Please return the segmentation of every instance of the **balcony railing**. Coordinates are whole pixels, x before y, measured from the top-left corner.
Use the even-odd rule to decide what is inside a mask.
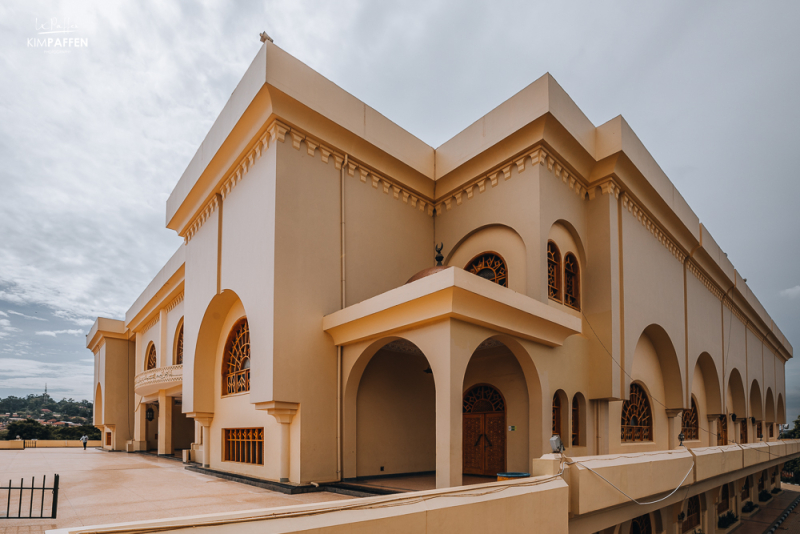
[[[156,392],[162,389],[168,389],[182,385],[183,364],[152,369],[136,375],[134,382],[135,390],[136,394],[145,396]]]
[[[246,368],[241,370],[225,375],[226,387],[226,395],[249,391],[250,389],[250,368]]]

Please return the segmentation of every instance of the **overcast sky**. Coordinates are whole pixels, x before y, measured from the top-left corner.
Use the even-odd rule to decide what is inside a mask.
[[[171,2],[7,1],[0,2],[0,396],[49,390],[55,397],[91,398],[92,360],[83,336],[97,315],[120,318],[182,241],[165,226],[165,200],[260,46],[258,33],[266,29],[275,43],[432,146],[439,145],[549,70],[596,126],[622,113],[795,346],[800,348],[800,224],[798,166],[800,60],[800,2],[627,2],[373,1]],[[32,46],[62,25],[89,46],[65,49]],[[788,419],[800,414],[800,363],[787,364]]]

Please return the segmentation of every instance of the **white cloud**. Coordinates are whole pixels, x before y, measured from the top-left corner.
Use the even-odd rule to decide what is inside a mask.
[[[75,335],[80,335],[86,333],[80,329],[64,329],[66,330],[46,331],[38,331],[34,333],[37,335],[55,337],[62,334]]]
[[[780,292],[780,296],[791,299],[800,298],[800,285],[796,285],[796,286],[782,290]]]
[[[31,391],[41,391],[47,382],[48,391],[54,396],[72,397],[78,399],[92,399],[93,366],[76,363],[55,363],[15,358],[0,358],[0,389],[27,389]]]
[[[10,310],[8,310],[8,313],[11,314],[25,318],[25,319],[41,321],[47,321],[47,319],[42,318],[34,316],[30,316],[16,311]]]
[[[2,311],[0,311],[0,317],[8,317],[8,314]]]
[[[7,332],[18,332],[21,330],[11,325],[11,323],[9,319],[0,319],[0,331]]]

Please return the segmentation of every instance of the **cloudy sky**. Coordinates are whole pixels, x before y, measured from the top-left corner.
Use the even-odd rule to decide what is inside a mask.
[[[797,145],[800,134],[799,2],[574,2],[427,0],[398,2],[285,0],[260,2],[118,2],[2,0],[0,8],[0,396],[49,390],[55,397],[91,398],[92,361],[83,336],[97,315],[119,318],[182,241],[164,226],[166,198],[259,47],[258,33],[265,29],[281,47],[431,145],[437,146],[549,70],[596,125],[622,113],[672,179],[791,341],[800,349],[800,223]],[[62,25],[89,46],[66,49],[33,46]],[[788,418],[800,414],[800,363],[787,364]]]

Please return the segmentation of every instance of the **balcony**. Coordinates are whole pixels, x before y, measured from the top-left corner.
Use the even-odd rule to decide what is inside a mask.
[[[172,365],[172,366],[157,368],[146,371],[136,375],[134,380],[135,392],[137,395],[146,396],[158,393],[159,390],[172,390],[178,388],[182,388],[182,383],[183,365]]]

